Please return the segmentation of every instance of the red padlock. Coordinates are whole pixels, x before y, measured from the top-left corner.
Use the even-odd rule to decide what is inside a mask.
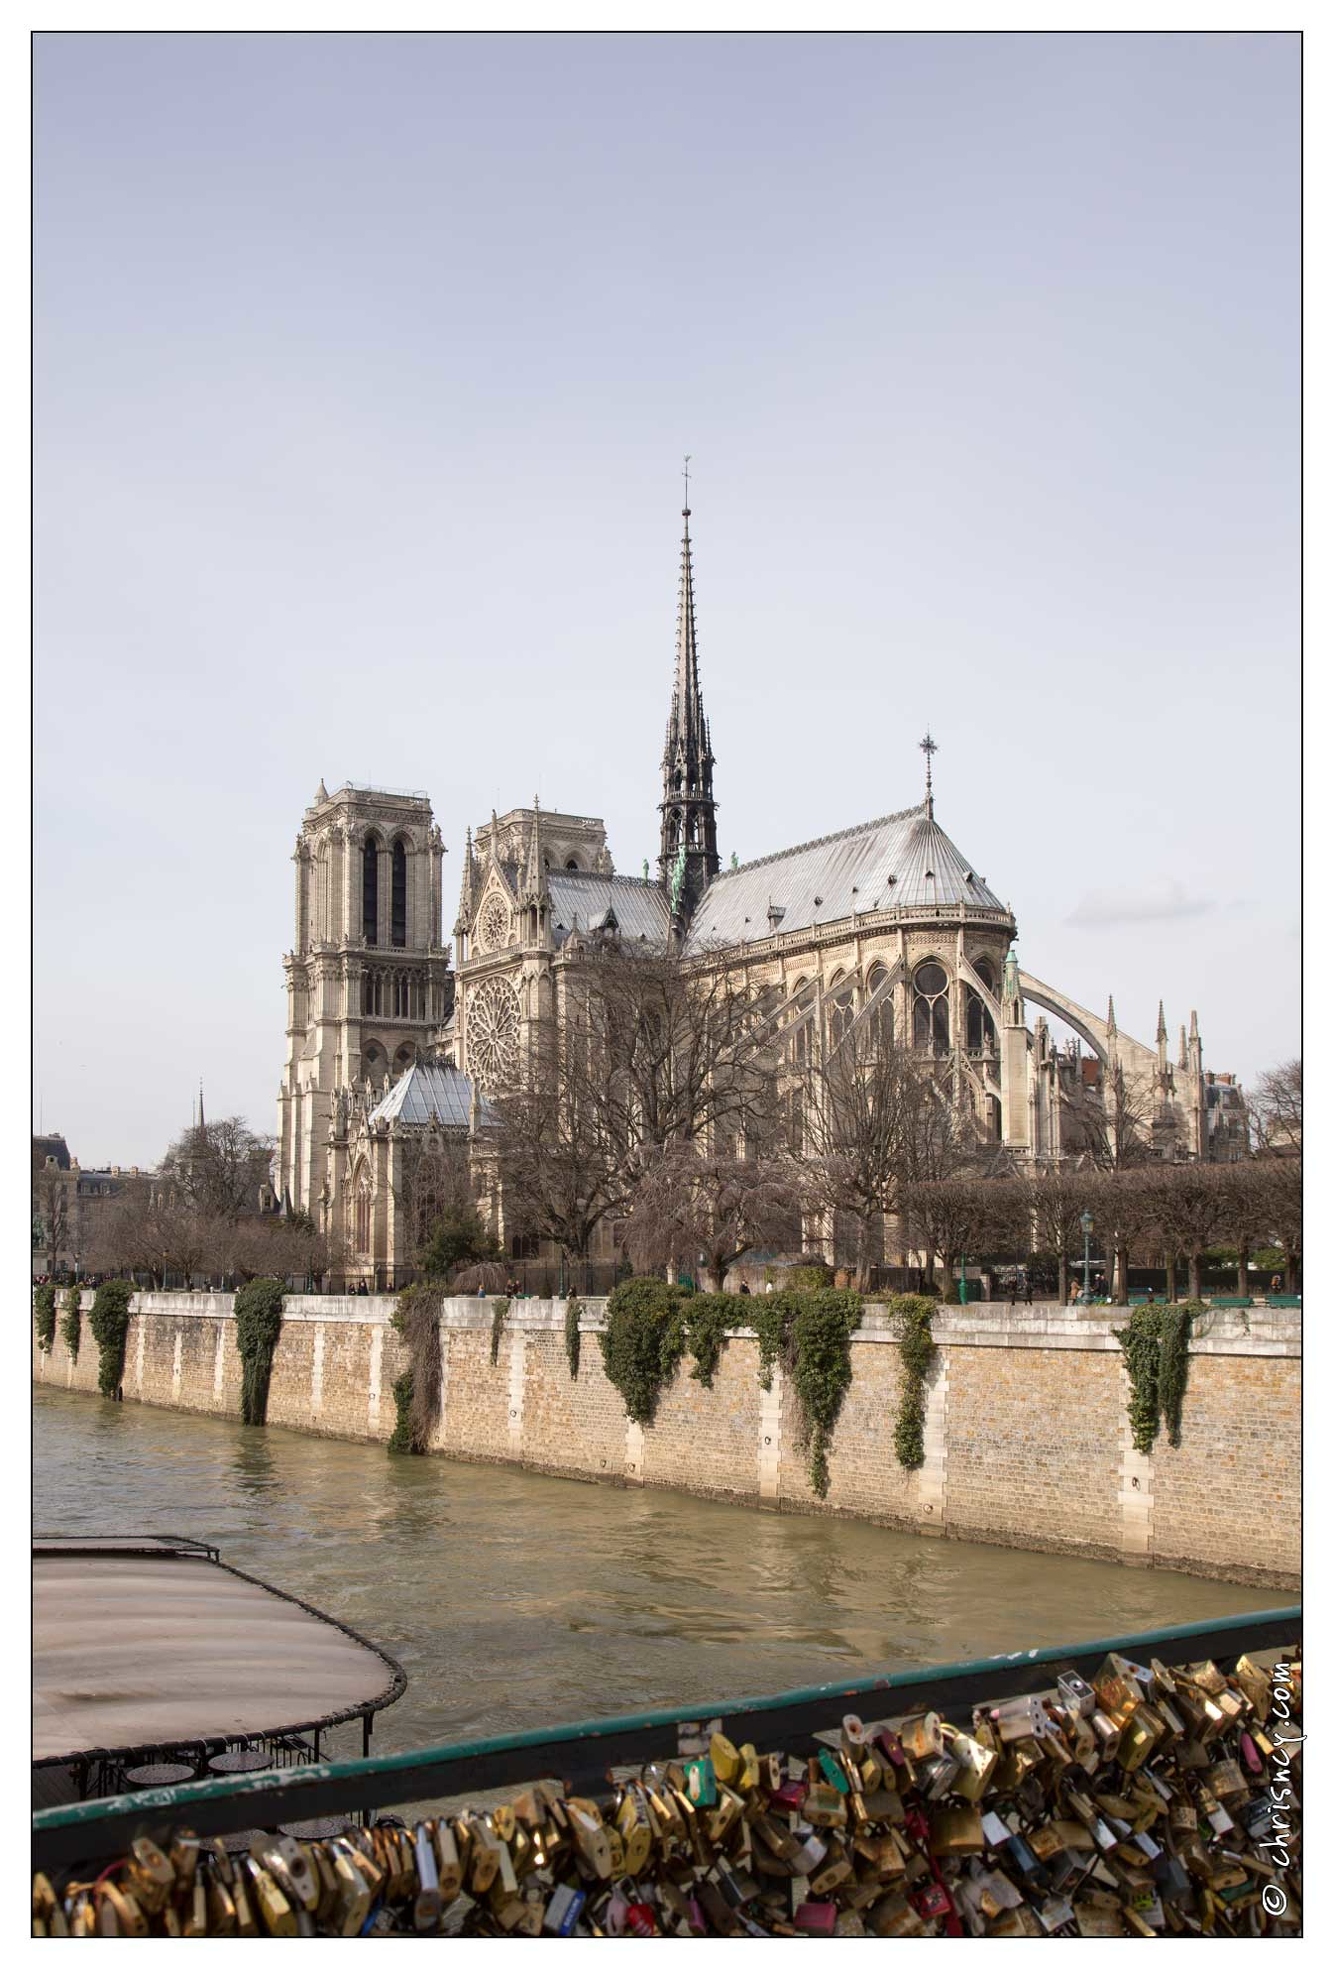
[[[640,1937],[658,1936],[659,1930],[653,1909],[645,1902],[631,1903],[625,1914],[625,1931],[629,1934]]]

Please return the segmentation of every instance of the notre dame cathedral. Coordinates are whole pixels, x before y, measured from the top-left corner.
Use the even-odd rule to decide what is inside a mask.
[[[428,1130],[474,1133],[487,1089],[503,1078],[533,1020],[561,1014],[566,980],[591,946],[610,937],[661,948],[672,938],[701,963],[744,967],[748,987],[790,1000],[793,1043],[832,1045],[866,1012],[898,1043],[950,1061],[954,1093],[987,1136],[1019,1157],[1054,1160],[1087,1152],[1091,1129],[1107,1129],[1111,1089],[1132,1106],[1157,1156],[1232,1160],[1245,1147],[1245,1105],[1232,1076],[1206,1072],[1195,1012],[1172,1057],[1162,1007],[1152,1047],[1119,1030],[1110,996],[1104,1017],[1018,967],[1015,918],[936,819],[928,735],[924,798],[899,811],[725,868],[718,851],[712,746],[700,682],[688,507],[684,515],[674,677],[662,764],[657,870],[617,873],[600,819],[519,806],[466,833],[452,954],[444,934],[441,837],[428,796],[346,785],[329,795],[322,781],[296,838],[295,937],[286,959],[288,1058],[279,1097],[275,1183],[286,1209],[306,1211],[352,1254],[348,1275],[391,1287],[412,1265],[400,1199],[402,1154]],[[1046,1013],[1074,1035],[1058,1044]]]

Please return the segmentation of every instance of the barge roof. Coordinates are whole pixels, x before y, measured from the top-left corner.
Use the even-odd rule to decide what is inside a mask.
[[[369,1714],[395,1700],[405,1686],[402,1672],[393,1659],[328,1616],[220,1562],[215,1549],[187,1540],[143,1538],[33,1539],[33,1762],[141,1746],[297,1731]]]

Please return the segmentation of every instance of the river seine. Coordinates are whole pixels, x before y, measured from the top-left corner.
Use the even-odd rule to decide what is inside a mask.
[[[438,1459],[390,1458],[382,1449],[35,1388],[34,1524],[39,1532],[172,1533],[216,1543],[223,1559],[333,1614],[402,1661],[408,1692],[375,1723],[378,1751],[636,1710],[751,1695],[876,1671],[1089,1639],[1267,1606],[1274,1595],[1187,1576],[905,1534],[846,1521],[766,1513],[649,1490],[620,1489]]]

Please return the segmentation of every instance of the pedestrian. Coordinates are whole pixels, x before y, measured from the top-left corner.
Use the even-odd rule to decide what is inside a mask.
[[[740,1285],[739,1290],[740,1295],[745,1296],[750,1296],[750,1286],[743,1280]]]
[[[766,1280],[765,1285],[765,1296],[772,1295],[774,1289],[772,1280]]]

